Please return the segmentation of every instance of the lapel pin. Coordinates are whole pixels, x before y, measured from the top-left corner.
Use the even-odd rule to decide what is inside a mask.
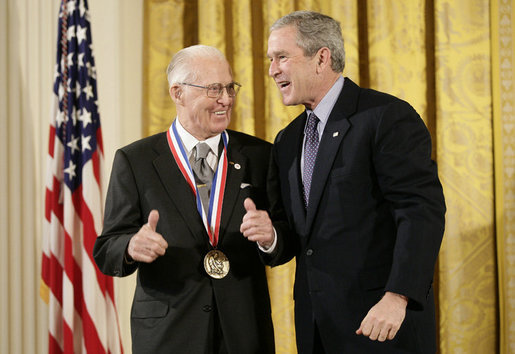
[[[334,132],[333,135],[333,137],[337,137],[339,134],[339,132]]]
[[[241,168],[240,164],[236,163],[235,162],[234,167],[235,169],[239,170]]]

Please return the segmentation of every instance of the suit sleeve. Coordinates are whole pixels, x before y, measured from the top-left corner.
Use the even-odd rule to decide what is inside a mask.
[[[112,276],[125,276],[133,273],[137,268],[137,262],[129,265],[125,260],[125,253],[131,237],[135,234],[146,221],[143,220],[139,206],[139,196],[135,179],[129,162],[125,154],[122,150],[118,150],[115,156],[106,199],[103,229],[102,234],[98,236],[94,246],[93,255],[97,265],[103,273]]]
[[[281,131],[276,138],[270,157],[267,180],[267,192],[269,204],[269,211],[272,222],[277,235],[277,242],[275,250],[269,254],[261,252],[261,255],[265,263],[271,266],[277,266],[288,262],[294,257],[298,248],[297,239],[292,228],[290,227],[282,198],[281,191],[280,178],[278,170],[277,151],[277,145],[280,141]]]
[[[391,271],[385,290],[406,295],[410,300],[409,306],[413,308],[422,308],[431,288],[435,264],[443,236],[446,210],[442,188],[438,177],[436,164],[431,159],[431,139],[425,124],[412,107],[400,100],[388,105],[379,121],[375,139],[374,164],[382,193],[391,206],[391,211],[395,220],[397,231]]]

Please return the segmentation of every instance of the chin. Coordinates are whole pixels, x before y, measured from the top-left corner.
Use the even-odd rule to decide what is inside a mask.
[[[287,106],[291,106],[298,105],[298,103],[294,101],[294,100],[290,98],[290,99],[283,97],[283,101],[282,99],[283,104]]]
[[[218,124],[214,126],[212,130],[218,134],[222,132],[227,128],[229,124],[229,120],[226,121]]]

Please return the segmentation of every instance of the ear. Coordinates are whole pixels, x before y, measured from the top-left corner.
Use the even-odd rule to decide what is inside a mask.
[[[176,104],[180,104],[182,101],[182,97],[181,99],[182,93],[182,87],[179,85],[172,85],[174,86],[170,87],[169,92],[170,96],[172,99]]]
[[[330,51],[327,47],[323,47],[318,50],[318,51],[316,55],[317,63],[317,73],[319,73],[323,72],[326,68],[330,68],[332,60]]]

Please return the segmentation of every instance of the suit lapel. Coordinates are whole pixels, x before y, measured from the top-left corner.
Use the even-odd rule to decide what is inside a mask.
[[[319,148],[312,178],[309,204],[306,216],[306,232],[309,233],[313,223],[320,201],[322,195],[326,185],[337,153],[344,138],[351,126],[348,119],[356,110],[359,91],[359,87],[349,79],[345,78],[344,86],[336,103],[329,117],[323,133]]]
[[[309,203],[307,210],[306,223],[307,231],[311,228],[322,194],[326,184],[335,158],[343,138],[350,127],[349,122],[345,119],[334,122],[328,121],[324,130],[317,155],[312,178]]]
[[[236,206],[236,201],[241,190],[241,184],[243,180],[247,166],[247,158],[239,152],[240,145],[238,144],[229,136],[228,151],[228,167],[226,183],[223,202],[219,238],[219,243],[221,242],[233,214],[234,209]]]
[[[289,153],[293,155],[285,161],[292,161],[292,162],[288,170],[288,179],[290,183],[290,192],[292,208],[292,212],[294,219],[294,224],[298,233],[301,235],[305,235],[306,212],[304,206],[303,187],[300,166],[300,160],[302,151],[303,137],[304,137],[303,132],[307,116],[304,111],[299,117],[297,126],[295,127],[292,135],[289,135],[297,139],[291,142],[285,142],[286,146],[296,147],[290,149]]]
[[[162,184],[163,184],[170,198],[174,203],[194,236],[203,242],[208,242],[209,239],[203,223],[198,212],[194,195],[190,187],[179,168],[171,152],[166,139],[166,134],[163,134],[163,139],[160,139],[155,148],[159,155],[153,162]]]

